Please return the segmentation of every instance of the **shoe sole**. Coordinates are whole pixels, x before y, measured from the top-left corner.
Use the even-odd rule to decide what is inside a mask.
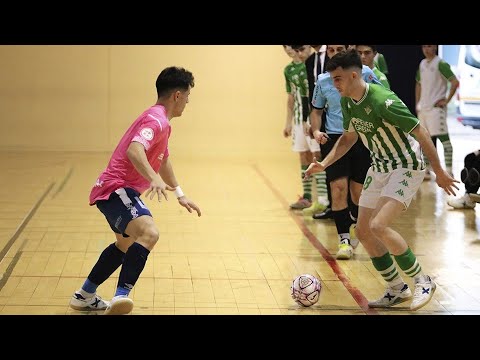
[[[337,253],[336,258],[336,259],[341,260],[349,260],[353,255],[354,254],[350,255],[346,254],[342,254],[338,255]]]
[[[312,215],[312,218],[317,220],[332,219],[333,217],[333,216],[329,214],[319,213],[321,214],[316,214]]]
[[[128,298],[124,298],[126,299],[121,299],[114,302],[110,307],[106,309],[104,315],[124,315],[130,313],[133,309],[134,304],[132,299]]]
[[[306,209],[303,209],[302,212],[303,215],[308,216],[313,216],[315,214],[322,213],[322,211],[306,211]]]
[[[436,290],[436,286],[434,283],[431,289],[432,289],[431,295],[429,299],[429,300],[424,303],[420,305],[415,306],[417,307],[412,307],[411,305],[410,309],[411,311],[415,311],[421,308],[429,303],[433,297],[434,294]]]
[[[400,304],[407,301],[411,300],[413,296],[408,296],[410,297],[399,298],[397,299],[399,300],[394,303],[389,305],[386,305],[368,304],[369,308],[389,308],[396,305]]]
[[[103,311],[107,308],[92,308],[87,306],[85,307],[78,306],[71,304],[69,304],[70,308],[71,308],[78,311]]]

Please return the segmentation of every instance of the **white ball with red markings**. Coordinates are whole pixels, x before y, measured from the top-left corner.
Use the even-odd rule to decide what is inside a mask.
[[[307,307],[311,306],[318,302],[322,287],[320,282],[315,276],[308,274],[303,274],[294,279],[291,286],[291,295],[295,302],[302,306]]]

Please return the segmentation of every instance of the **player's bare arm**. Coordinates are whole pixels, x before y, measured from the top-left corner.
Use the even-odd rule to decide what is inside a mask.
[[[201,211],[199,207],[192,201],[186,197],[183,193],[175,176],[172,165],[168,157],[164,159],[162,165],[159,170],[159,174],[163,180],[175,190],[175,194],[180,205],[184,207],[191,213],[196,210],[198,216],[201,217]]]
[[[318,172],[324,171],[328,166],[332,164],[346,154],[350,149],[354,145],[358,139],[358,134],[353,131],[349,132],[344,132],[340,137],[335,144],[333,148],[327,156],[320,162],[316,161],[316,158],[309,166],[305,172],[305,177],[307,178],[311,175]]]
[[[442,99],[436,102],[435,106],[440,107],[446,107],[455,94],[457,89],[459,85],[459,83],[458,79],[454,76],[449,81],[451,84],[448,97],[446,99]]]
[[[328,135],[327,134],[320,131],[320,129],[322,125],[322,121],[323,109],[319,109],[313,108],[313,109],[310,115],[312,137],[320,144],[322,144],[322,145],[326,143],[328,139]]]
[[[287,114],[285,126],[283,132],[284,137],[288,137],[291,135],[292,129],[292,123],[294,104],[294,98],[293,94],[288,94],[287,103]]]
[[[437,151],[431,139],[430,135],[426,129],[422,125],[418,124],[414,130],[411,133],[417,140],[419,142],[424,153],[429,160],[433,171],[435,172],[437,185],[442,188],[443,188],[446,193],[450,195],[456,195],[454,188],[458,190],[460,189],[454,184],[460,182],[449,175],[441,166]]]
[[[162,179],[159,174],[155,172],[148,161],[147,157],[145,153],[145,148],[141,143],[137,142],[131,142],[127,150],[127,156],[132,163],[135,168],[146,180],[150,181],[150,185],[149,189],[145,192],[145,197],[148,197],[150,194],[150,199],[154,199],[153,198],[156,193],[158,197],[158,201],[161,201],[161,196],[163,195],[167,201],[168,197],[166,191],[173,191],[176,189],[171,186],[166,184]]]

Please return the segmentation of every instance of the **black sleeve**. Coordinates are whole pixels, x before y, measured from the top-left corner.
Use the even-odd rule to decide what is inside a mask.
[[[306,60],[305,64],[306,66],[307,76],[309,89],[308,94],[309,92],[309,109],[311,110],[312,106],[311,105],[313,98],[314,89],[315,85],[315,79],[313,74],[314,64],[314,54],[313,54]]]
[[[307,96],[301,98],[302,100],[302,118],[303,122],[305,122],[309,119],[308,118],[310,112],[310,108],[309,97]]]

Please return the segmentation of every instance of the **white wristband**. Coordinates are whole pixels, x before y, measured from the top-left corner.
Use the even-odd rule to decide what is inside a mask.
[[[178,186],[176,187],[174,192],[177,198],[179,198],[185,196],[180,186]]]

